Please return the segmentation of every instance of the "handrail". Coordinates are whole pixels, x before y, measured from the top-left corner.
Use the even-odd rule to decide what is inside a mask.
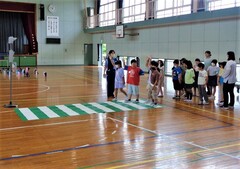
[[[205,8],[201,7],[195,8],[197,9],[192,9],[191,4],[166,8],[162,9],[157,9],[158,5],[158,3],[157,5],[158,0],[152,0],[147,3],[142,3],[129,6],[124,8],[116,9],[111,11],[103,12],[103,13],[87,17],[87,22],[86,29],[91,28],[105,26],[116,25],[121,23],[125,23],[134,22],[142,20],[147,20],[157,18],[162,18],[176,16],[188,14],[197,12],[202,11],[211,11],[225,8],[227,7],[228,8],[240,6],[240,2],[239,0],[235,0],[235,2],[233,3],[216,4],[216,2],[223,2],[223,0],[206,0],[205,4]],[[141,11],[136,14],[135,9],[135,7],[140,6],[145,4],[146,5],[144,10]],[[113,13],[115,17],[109,18],[106,16],[110,13]],[[141,20],[137,19],[138,16],[142,16]],[[183,10],[188,7],[190,8],[190,10]],[[130,18],[130,22],[129,19],[127,22],[127,18]],[[126,15],[126,12],[128,12],[128,15]]]

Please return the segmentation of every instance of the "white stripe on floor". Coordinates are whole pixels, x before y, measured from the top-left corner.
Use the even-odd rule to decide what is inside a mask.
[[[47,107],[46,106],[42,106],[37,108],[39,109],[50,118],[61,117],[53,111]]]
[[[113,102],[104,102],[119,109],[123,111],[129,111],[133,109],[130,109],[126,107],[125,107]]]
[[[74,106],[84,111],[89,114],[96,114],[99,113],[81,104],[73,104]]]
[[[107,113],[110,112],[115,112],[115,111],[100,104],[93,102],[95,103],[88,103],[102,110]]]
[[[149,109],[146,107],[144,107],[137,104],[138,103],[135,104],[131,102],[119,101],[122,102],[125,104],[129,105],[138,109]]]
[[[76,112],[63,105],[56,105],[57,109],[58,108],[70,116],[73,116],[78,115],[80,114]]]
[[[21,111],[22,114],[29,120],[34,120],[39,119],[30,109],[26,108],[22,108],[18,110]]]

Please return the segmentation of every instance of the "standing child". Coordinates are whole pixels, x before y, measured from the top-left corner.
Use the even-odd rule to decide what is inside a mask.
[[[150,71],[149,78],[147,87],[148,93],[148,100],[147,102],[151,100],[152,100],[152,104],[151,104],[152,106],[157,105],[157,88],[159,80],[159,76],[160,76],[158,69],[158,62],[154,61],[151,61],[150,68],[149,73]]]
[[[158,91],[157,94],[158,92],[158,97],[163,97],[163,93],[164,81],[164,62],[161,60],[158,61],[160,69],[159,73],[160,73],[158,85]]]
[[[193,96],[198,96],[198,76],[199,72],[198,65],[200,63],[200,59],[198,58],[196,58],[195,61],[195,63],[193,67],[195,75],[195,80],[194,78],[195,82],[194,83]]]
[[[179,61],[177,58],[175,61],[174,59],[173,65],[174,63],[174,67],[172,69],[172,74],[173,84],[175,92],[175,97],[174,95],[173,99],[180,99],[181,91],[183,89],[182,84],[182,70],[180,66],[179,65]]]
[[[220,68],[218,67],[217,66],[217,60],[215,59],[213,59],[210,66],[209,66],[207,70],[208,74],[208,84],[209,90],[211,95],[209,99],[214,99],[215,97],[217,83],[217,79]]]
[[[136,97],[136,101],[134,102],[139,103],[139,87],[140,79],[140,75],[144,75],[144,72],[138,67],[137,66],[137,62],[134,58],[132,61],[131,59],[131,66],[125,66],[125,68],[123,69],[127,70],[127,76],[128,92],[128,100],[126,101],[131,101],[132,94],[133,95],[137,96]]]
[[[209,104],[208,99],[207,93],[206,90],[207,83],[208,79],[208,75],[206,70],[204,70],[204,65],[203,63],[199,63],[198,65],[199,69],[198,83],[199,97],[199,105],[208,104]],[[205,102],[204,104],[203,102],[203,98]]]
[[[191,102],[192,100],[192,96],[193,96],[192,92],[192,88],[194,83],[195,74],[193,69],[192,62],[188,60],[186,63],[187,68],[185,72],[185,78],[184,76],[185,83],[186,99],[183,101]]]
[[[222,106],[224,102],[223,95],[223,82],[224,78],[222,76],[224,72],[224,68],[226,64],[226,62],[222,62],[220,63],[219,61],[219,66],[220,68],[218,76],[218,101],[217,105],[221,106],[221,104]]]
[[[147,90],[149,94],[149,90],[152,90],[149,88],[153,88],[151,86],[152,82],[151,84],[151,79],[153,71],[152,68],[155,68],[155,70],[158,70],[158,62],[157,62],[153,60],[152,59],[151,57],[147,57],[146,66],[148,70],[149,73],[147,83]],[[148,98],[146,102],[144,103],[149,103],[154,102],[153,99],[151,92],[149,95],[148,93]]]
[[[113,101],[117,101],[118,91],[119,88],[120,90],[127,98],[127,94],[123,89],[125,86],[124,71],[124,69],[122,67],[121,61],[119,60],[115,62],[115,69],[116,67],[115,76],[115,99],[114,97]]]

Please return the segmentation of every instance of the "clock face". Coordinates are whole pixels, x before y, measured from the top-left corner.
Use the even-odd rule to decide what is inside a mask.
[[[55,5],[51,4],[48,6],[48,8],[49,12],[53,13],[57,10],[56,9]]]

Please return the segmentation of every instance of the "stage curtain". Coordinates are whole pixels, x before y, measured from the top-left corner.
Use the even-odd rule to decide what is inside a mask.
[[[13,49],[15,52],[16,53],[23,53],[23,50],[24,42],[27,43],[26,41],[25,34],[23,27],[21,16],[21,13],[7,12],[0,12],[0,52],[3,53],[8,53],[9,49],[8,41],[8,37],[11,36],[17,37],[17,39],[18,40],[14,41]]]
[[[23,27],[25,31],[25,33],[29,43],[28,42],[29,48],[29,54],[36,53],[38,52],[38,46],[35,30],[35,15],[32,13],[22,13],[22,19]]]

